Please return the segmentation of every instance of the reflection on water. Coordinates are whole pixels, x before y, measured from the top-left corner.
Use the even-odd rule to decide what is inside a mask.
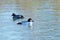
[[[0,40],[60,40],[60,7],[59,9],[60,5],[59,7],[60,3],[59,5],[60,1],[58,0],[59,1],[53,0],[48,0],[50,1],[46,0],[45,1],[43,0],[35,0],[31,1],[33,0],[27,1],[27,2],[23,0],[23,2],[22,0],[18,1],[20,0],[15,1],[17,2],[12,1],[12,2],[11,1],[9,2],[7,3],[11,3],[10,2],[13,4],[12,5],[10,4],[11,5],[6,5],[2,7],[2,10],[0,16]],[[17,25],[17,23],[22,21],[26,21],[29,17],[32,17],[33,21],[34,19],[33,25],[33,29],[30,29],[27,25],[23,24],[25,25]],[[21,14],[25,16],[25,19],[21,20],[19,20],[13,21],[12,18],[11,14],[13,13],[14,12],[17,14]],[[22,2],[21,2],[19,1],[22,1]],[[7,6],[7,10],[6,8]],[[1,7],[0,9],[1,11]],[[5,12],[2,12],[3,11]]]

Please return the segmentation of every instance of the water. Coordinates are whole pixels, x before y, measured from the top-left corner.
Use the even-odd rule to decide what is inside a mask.
[[[0,40],[60,40],[60,16],[56,16],[55,14],[58,14],[59,15],[60,14],[60,12],[56,11],[53,9],[54,8],[54,6],[49,6],[48,2],[46,1],[43,2],[43,4],[41,6],[38,6],[38,5],[34,5],[35,9],[33,12],[34,14],[32,14],[32,12],[31,13],[29,13],[30,11],[27,12],[25,11],[25,12],[22,12],[20,11],[19,13],[18,10],[13,11],[17,14],[23,14],[25,16],[25,19],[22,19],[22,20],[16,20],[16,21],[13,21],[12,18],[11,14],[14,13],[12,12],[13,10],[8,12],[3,12],[0,14]],[[28,27],[29,26],[24,24],[24,25],[17,25],[17,23],[22,21],[26,21],[29,17],[32,17],[32,19],[35,21],[33,22],[33,28],[32,29]],[[42,10],[40,10],[42,8]],[[38,4],[38,3],[37,3]],[[14,8],[13,8],[14,9]],[[40,9],[39,9],[40,8]],[[16,11],[16,12],[15,12]],[[28,13],[29,13],[29,14]]]

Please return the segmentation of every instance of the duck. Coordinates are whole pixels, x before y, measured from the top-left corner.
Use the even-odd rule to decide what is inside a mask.
[[[24,16],[22,15],[17,15],[14,13],[12,13],[13,18],[13,22],[14,21],[18,19],[24,19]]]
[[[33,22],[35,22],[31,19],[33,18],[30,18],[26,21],[18,22],[17,24],[23,25],[25,22],[25,24],[28,23],[28,26],[31,27],[33,26]]]

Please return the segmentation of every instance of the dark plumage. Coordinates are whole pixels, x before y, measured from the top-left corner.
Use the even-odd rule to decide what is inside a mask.
[[[26,21],[30,22],[32,19],[30,18]]]
[[[22,15],[17,15],[14,13],[12,14],[13,18],[13,22],[14,21],[18,19],[23,19],[25,17]]]

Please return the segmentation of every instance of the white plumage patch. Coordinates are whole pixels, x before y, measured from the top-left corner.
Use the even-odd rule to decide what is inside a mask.
[[[32,27],[32,22],[28,22],[28,26],[31,27]]]

